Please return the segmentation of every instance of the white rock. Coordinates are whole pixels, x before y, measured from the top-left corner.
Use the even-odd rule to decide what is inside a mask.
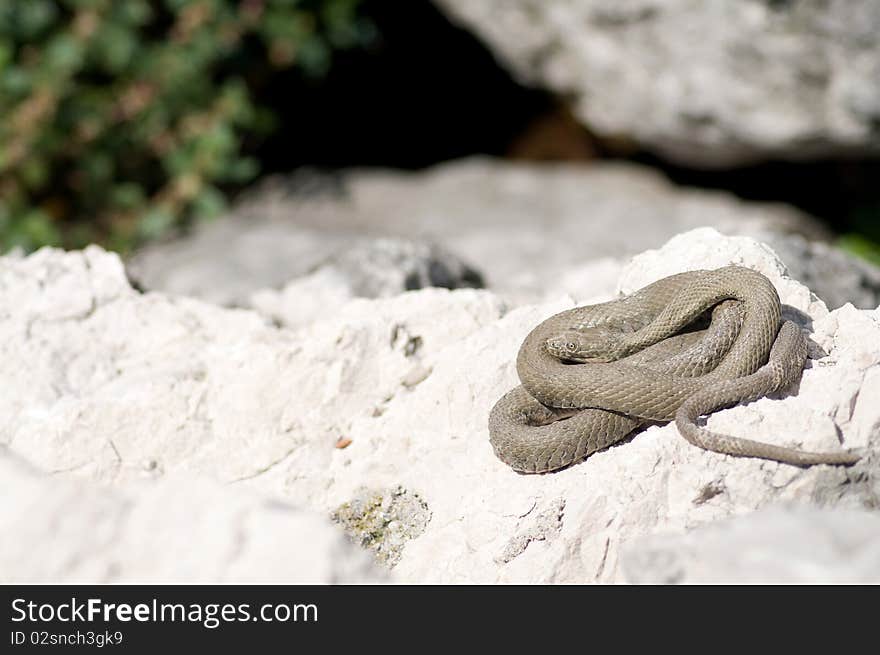
[[[301,327],[320,319],[331,316],[343,306],[354,298],[347,280],[337,271],[330,269],[321,269],[310,274],[295,278],[278,291],[271,289],[260,289],[251,295],[249,303],[255,310],[268,317],[280,325],[292,328]]]
[[[89,254],[46,251],[25,259],[2,259],[0,306],[10,308],[0,325],[0,378],[6,391],[0,399],[0,442],[41,470],[104,482],[125,492],[138,480],[174,475],[217,479],[232,493],[240,487],[327,515],[370,488],[415,494],[426,503],[430,520],[421,534],[402,546],[395,579],[418,582],[612,582],[624,580],[619,558],[623,544],[656,532],[674,533],[783,501],[857,505],[879,494],[871,457],[851,469],[822,466],[805,470],[766,461],[728,457],[691,447],[671,426],[655,426],[568,469],[550,475],[520,476],[496,459],[488,442],[487,417],[494,402],[517,382],[513,361],[523,337],[539,321],[574,304],[570,297],[508,311],[496,296],[486,291],[428,289],[377,300],[356,299],[342,306],[332,317],[292,331],[273,328],[252,312],[222,309],[193,300],[127,291],[115,256],[92,250]],[[756,242],[699,230],[679,237],[627,268],[621,285],[638,284],[674,271],[740,262],[769,274],[804,325],[812,325],[816,359],[810,362],[796,395],[770,398],[712,415],[709,426],[732,434],[812,449],[878,447],[879,313],[846,307],[830,312],[792,279],[770,250]],[[70,307],[94,305],[90,311],[57,311],[50,299],[61,296]],[[581,290],[583,299],[608,293],[604,288]],[[99,295],[93,289],[117,289],[118,293]],[[61,558],[67,546],[55,543]]]
[[[824,316],[828,311],[824,303],[820,300],[803,285],[789,277],[787,268],[776,256],[770,247],[747,237],[725,237],[713,228],[703,227],[673,237],[660,249],[646,251],[634,257],[621,273],[618,291],[623,294],[631,293],[655,281],[678,272],[702,269],[714,269],[729,265],[744,266],[758,271],[770,279],[776,287],[784,304],[806,314],[815,319]]]
[[[696,584],[860,584],[880,582],[880,517],[869,511],[779,506],[702,527],[682,536],[655,536],[637,540],[625,548],[622,561],[627,580],[636,583],[663,584],[675,583]]]
[[[696,166],[727,166],[768,158],[806,159],[824,155],[880,151],[880,133],[875,126],[880,115],[880,5],[870,0],[834,0],[827,2],[745,2],[673,0],[488,0],[434,0],[453,19],[471,29],[487,43],[494,55],[525,83],[549,89],[572,100],[572,109],[582,122],[598,135],[637,142],[668,158]]]
[[[168,478],[157,483],[134,484],[121,489],[108,489],[40,475],[10,455],[0,453],[0,530],[9,537],[0,540],[0,583],[286,583],[309,584],[382,582],[389,578],[364,551],[351,544],[325,516],[297,509],[276,500],[268,500],[234,488],[204,481]]]
[[[825,232],[817,220],[784,204],[746,203],[730,194],[678,187],[650,168],[620,163],[532,163],[471,158],[444,163],[418,172],[372,169],[349,169],[331,177],[336,192],[316,195],[301,191],[303,174],[272,179],[249,194],[228,217],[199,226],[192,235],[169,244],[155,244],[141,251],[127,264],[133,276],[147,289],[195,297],[219,303],[250,307],[252,295],[260,289],[280,289],[293,280],[311,273],[328,259],[367,240],[388,235],[442,245],[479,270],[491,290],[535,302],[549,292],[562,292],[559,279],[571,270],[599,258],[624,259],[684,231],[708,224],[726,233],[750,236],[796,232],[823,239]],[[258,306],[278,316],[272,292],[263,292]],[[328,288],[331,312],[342,281],[337,278]]]
[[[559,276],[558,283],[545,294],[545,301],[549,301],[563,294],[570,295],[577,304],[591,304],[613,299],[619,289],[618,281],[624,266],[624,259],[606,258],[597,259],[581,266],[571,268]]]
[[[483,286],[480,275],[452,254],[433,244],[412,240],[383,238],[362,241],[328,259],[312,272],[293,279],[279,292],[269,289],[259,290],[252,295],[248,305],[286,327],[299,327],[333,315],[352,298],[375,298],[395,296],[405,291],[430,287],[447,288],[470,288]]]

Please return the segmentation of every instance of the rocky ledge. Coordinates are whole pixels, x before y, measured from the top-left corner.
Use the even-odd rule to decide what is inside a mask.
[[[707,424],[718,431],[815,450],[862,448],[867,455],[856,466],[802,468],[705,452],[683,441],[673,425],[655,426],[568,469],[548,475],[519,475],[496,459],[488,442],[487,417],[494,402],[517,382],[513,359],[525,334],[540,320],[575,303],[569,294],[517,308],[488,290],[427,288],[375,299],[351,298],[322,314],[314,297],[322,286],[303,284],[273,298],[272,317],[250,310],[224,308],[194,299],[132,289],[119,258],[94,246],[74,253],[45,249],[27,257],[0,257],[0,377],[5,391],[0,398],[0,528],[16,538],[0,540],[0,580],[7,582],[233,581],[328,582],[379,580],[422,582],[576,582],[754,580],[878,582],[880,403],[880,309],[862,310],[847,304],[833,311],[790,274],[771,248],[748,237],[729,237],[702,227],[634,257],[620,272],[617,290],[625,293],[676,271],[739,264],[758,269],[775,283],[789,316],[810,332],[811,356],[799,385],[784,394],[713,414]],[[600,289],[590,289],[590,263],[577,267],[578,303],[607,300],[604,264],[599,263]],[[792,564],[790,544],[816,543],[822,547],[798,549]],[[309,321],[297,322],[296,306],[310,307]]]
[[[317,310],[354,297],[376,297],[430,285],[451,288],[484,285],[518,303],[544,300],[548,293],[613,293],[622,267],[633,256],[686,231],[707,226],[732,236],[749,236],[772,246],[793,276],[809,286],[832,310],[848,302],[869,310],[880,304],[880,269],[825,243],[831,236],[818,220],[785,204],[745,202],[728,193],[676,186],[652,169],[623,163],[559,164],[512,162],[481,157],[450,161],[415,173],[386,169],[349,169],[332,172],[304,170],[268,179],[251,190],[223,218],[197,226],[190,234],[143,248],[125,266],[138,287],[281,315],[274,290],[287,286],[307,303],[318,297]],[[312,319],[310,307],[305,303],[297,307],[297,323]],[[591,276],[585,284],[576,273],[584,267]],[[307,288],[322,285],[322,296]]]

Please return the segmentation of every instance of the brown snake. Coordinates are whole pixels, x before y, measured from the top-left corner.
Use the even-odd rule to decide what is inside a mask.
[[[547,472],[570,465],[618,441],[645,422],[675,420],[678,430],[689,442],[708,450],[739,456],[758,457],[801,466],[817,464],[853,464],[860,458],[853,452],[813,453],[714,433],[696,424],[697,417],[740,402],[748,402],[785,388],[799,378],[807,357],[807,339],[795,323],[782,321],[780,299],[771,282],[758,272],[737,265],[709,271],[693,271],[666,277],[619,300],[567,310],[545,320],[528,334],[517,355],[517,369],[522,385],[505,394],[492,409],[489,419],[490,441],[498,457],[519,472]],[[713,317],[708,327],[697,331],[695,322],[711,311]]]

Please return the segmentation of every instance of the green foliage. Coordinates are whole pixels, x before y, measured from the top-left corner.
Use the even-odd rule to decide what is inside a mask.
[[[851,253],[875,264],[880,266],[880,202],[863,204],[850,218],[850,231],[840,236],[837,245],[843,249]]]
[[[247,81],[293,65],[313,76],[323,75],[330,65],[333,50],[360,45],[371,33],[359,12],[361,0],[0,0],[0,252],[17,245],[29,250],[49,243],[76,247],[90,241],[102,241],[123,251],[180,225],[217,214],[224,207],[223,185],[246,183],[258,173],[258,163],[242,155],[242,139],[271,126],[271,116],[254,105]]]
[[[836,244],[841,248],[876,265],[880,266],[880,243],[873,241],[861,234],[855,233],[847,233],[839,237]]]

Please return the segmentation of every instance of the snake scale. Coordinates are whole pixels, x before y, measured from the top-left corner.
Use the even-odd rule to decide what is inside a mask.
[[[705,449],[737,456],[758,457],[800,466],[855,463],[860,457],[850,451],[814,453],[714,433],[695,423],[701,415],[742,402],[748,402],[787,387],[799,378],[807,357],[807,339],[795,323],[782,320],[780,299],[772,283],[762,274],[738,265],[718,269],[686,272],[664,278],[618,300],[563,311],[542,322],[526,336],[515,363],[522,385],[505,394],[494,406],[489,417],[490,440],[497,457],[519,472],[548,472],[567,466],[619,441],[645,422],[675,420],[679,432],[690,442]]]

